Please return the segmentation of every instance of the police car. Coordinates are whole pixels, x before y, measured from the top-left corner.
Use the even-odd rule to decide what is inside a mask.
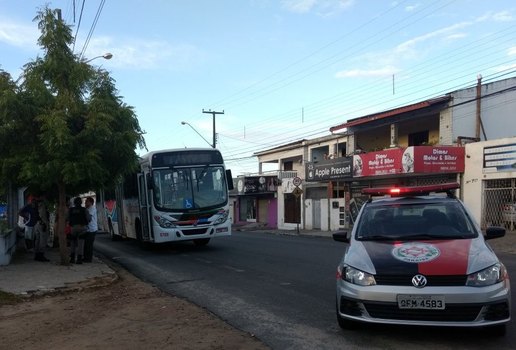
[[[455,183],[414,187],[374,188],[363,189],[363,193],[370,195],[371,199],[363,205],[351,232],[337,232],[333,234],[334,240],[348,243],[343,257],[337,269],[336,307],[338,324],[343,328],[353,328],[361,323],[372,323],[435,326],[487,327],[498,334],[505,333],[505,324],[510,321],[510,281],[505,267],[484,240],[505,236],[505,229],[500,227],[489,227],[484,235],[460,200],[452,194],[459,185]]]

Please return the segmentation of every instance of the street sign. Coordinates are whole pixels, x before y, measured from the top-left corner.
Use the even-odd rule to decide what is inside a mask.
[[[296,198],[298,198],[302,195],[303,191],[303,190],[296,186],[292,192],[292,194],[296,196]]]
[[[302,182],[302,179],[299,177],[294,177],[292,181],[293,185],[296,186],[300,186]]]

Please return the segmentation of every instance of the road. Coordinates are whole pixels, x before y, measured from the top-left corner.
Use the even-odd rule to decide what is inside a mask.
[[[509,324],[506,337],[497,338],[476,329],[454,329],[389,326],[366,326],[354,331],[341,331],[335,320],[335,271],[345,246],[328,238],[273,234],[254,231],[250,232],[236,232],[233,236],[212,240],[208,246],[200,248],[188,243],[161,246],[150,250],[142,250],[135,241],[110,242],[108,235],[99,235],[95,242],[96,249],[107,257],[112,259],[140,278],[171,294],[181,296],[209,310],[235,327],[253,334],[274,349],[377,349],[394,348],[443,349],[483,349],[487,348],[516,349],[516,326],[514,320]],[[516,254],[499,254],[513,276],[516,280]],[[516,315],[514,303],[511,312]]]

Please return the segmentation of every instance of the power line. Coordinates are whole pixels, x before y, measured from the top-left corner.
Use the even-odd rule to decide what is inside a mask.
[[[79,56],[80,60],[83,56],[88,46],[93,33],[95,28],[96,28],[97,23],[105,3],[105,0],[101,0],[94,19],[89,32],[86,39],[82,50]]]
[[[81,9],[79,17],[79,19],[75,34],[73,43],[72,52],[76,51],[75,50],[75,46],[77,38],[77,35],[81,24],[82,18],[85,2],[85,0],[82,1]],[[75,11],[74,13],[74,19],[75,17]]]

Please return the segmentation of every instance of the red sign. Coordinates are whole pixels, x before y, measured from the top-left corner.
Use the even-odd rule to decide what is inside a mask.
[[[464,159],[465,155],[465,151],[464,147],[443,147],[421,146],[409,147],[407,149],[414,148],[414,172],[419,173],[457,173],[464,172],[465,167],[465,163]]]
[[[403,174],[410,173],[458,173],[464,171],[464,147],[442,146],[443,147],[424,146],[416,146],[405,148],[396,148],[375,152],[366,153],[353,156],[353,177],[375,176]]]

